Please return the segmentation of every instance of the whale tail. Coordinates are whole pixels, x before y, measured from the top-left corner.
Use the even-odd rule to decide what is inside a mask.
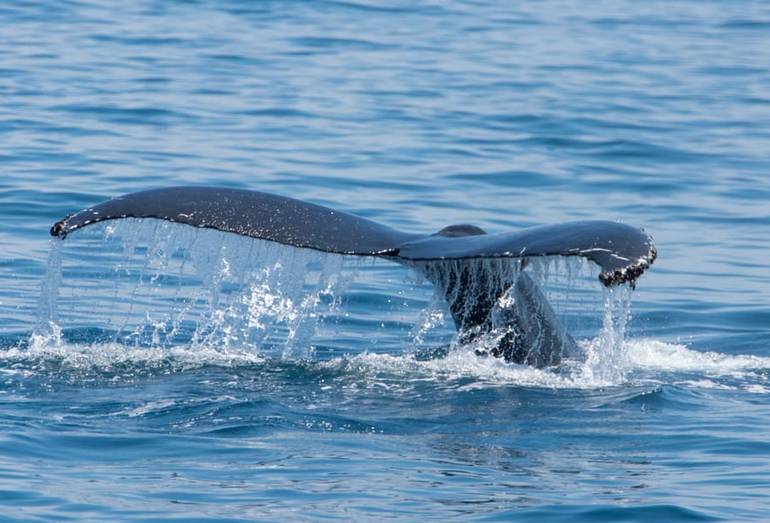
[[[492,346],[478,351],[513,362],[531,365],[540,368],[556,366],[564,359],[578,354],[577,344],[567,332],[540,288],[524,270],[526,260],[513,261],[504,259],[473,259],[469,260],[429,261],[416,266],[434,286],[446,302],[458,332],[460,342],[464,344],[475,342],[492,333],[494,337]]]
[[[574,350],[574,342],[559,322],[552,308],[534,281],[522,270],[530,259],[546,256],[578,256],[597,264],[601,270],[599,279],[606,287],[626,283],[634,286],[638,278],[654,261],[657,253],[651,238],[641,229],[610,221],[581,221],[534,227],[512,232],[489,234],[474,225],[452,225],[430,235],[403,232],[361,217],[295,199],[254,191],[224,188],[172,187],[132,193],[108,200],[60,220],[51,229],[51,235],[62,238],[79,229],[103,221],[127,218],[152,218],[223,231],[297,247],[338,254],[381,257],[418,268],[444,295],[462,341],[471,341],[501,326],[506,327],[490,353],[510,361],[544,367],[555,365]],[[513,305],[503,308],[502,301]]]

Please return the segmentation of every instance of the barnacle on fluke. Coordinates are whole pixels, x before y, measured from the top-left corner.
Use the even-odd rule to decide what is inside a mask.
[[[657,257],[657,250],[655,246],[650,245],[650,250],[646,257],[638,259],[635,263],[631,264],[624,268],[615,270],[611,272],[602,272],[599,276],[600,281],[606,286],[619,285],[617,284],[629,283],[634,289],[638,278],[654,262]]]
[[[492,353],[512,361],[528,363],[541,367],[555,365],[574,343],[561,326],[543,294],[523,269],[527,259],[548,256],[578,256],[594,262],[601,268],[600,281],[607,287],[627,283],[634,287],[638,278],[655,260],[657,253],[650,236],[641,229],[613,221],[579,221],[528,228],[516,231],[489,234],[477,226],[465,224],[448,226],[433,234],[420,234],[403,232],[365,218],[299,200],[256,191],[205,187],[173,187],[133,193],[109,200],[64,218],[51,228],[51,235],[63,238],[73,231],[102,221],[126,218],[152,218],[222,231],[297,247],[348,255],[380,257],[417,268],[444,293],[458,331],[479,334],[491,328],[493,311],[502,295],[511,294],[517,305],[511,319],[516,336],[504,338]],[[522,260],[520,264],[505,264],[504,259]]]
[[[62,238],[66,237],[67,232],[67,221],[72,217],[76,215],[70,214],[64,218],[56,223],[51,227],[50,234],[53,236],[63,237]]]

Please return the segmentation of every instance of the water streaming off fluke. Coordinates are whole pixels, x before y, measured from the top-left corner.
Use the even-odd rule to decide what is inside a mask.
[[[598,268],[584,259],[569,257],[537,257],[525,261],[502,259],[452,260],[440,263],[414,262],[405,268],[384,261],[330,254],[155,220],[130,219],[99,225],[64,242],[53,239],[47,277],[42,287],[39,325],[33,337],[38,345],[70,343],[108,344],[136,349],[206,351],[284,359],[327,359],[354,352],[345,350],[345,337],[369,340],[367,352],[385,352],[403,358],[433,359],[455,353],[467,353],[482,366],[503,338],[519,336],[518,325],[546,312],[554,316],[559,339],[570,340],[570,353],[549,370],[563,377],[599,384],[620,383],[624,377],[623,343],[631,292],[627,286],[604,288],[597,281]],[[492,297],[490,323],[483,332],[471,324],[455,332],[453,322]],[[522,301],[524,296],[507,287],[523,278],[546,299],[548,311]],[[461,296],[449,283],[469,274],[473,277]],[[555,335],[536,324],[532,336],[538,340]],[[517,366],[496,360],[494,364]]]

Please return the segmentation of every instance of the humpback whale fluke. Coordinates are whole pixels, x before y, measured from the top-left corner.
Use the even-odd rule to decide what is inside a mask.
[[[519,260],[519,269],[531,258],[546,256],[580,256],[595,263],[602,269],[598,279],[607,287],[627,283],[633,286],[638,278],[656,259],[656,250],[651,238],[641,229],[612,221],[577,221],[529,228],[511,232],[489,234],[473,224],[451,225],[431,234],[406,233],[361,217],[291,198],[255,191],[225,188],[195,187],[172,187],[132,193],[103,202],[57,222],[51,229],[52,236],[64,238],[73,231],[103,221],[126,218],[152,218],[223,231],[292,246],[339,254],[380,257],[419,268],[427,278],[444,291],[458,331],[469,341],[492,328],[495,304],[507,294],[516,305],[510,319],[511,335],[503,337],[492,353],[511,361],[543,367],[558,364],[562,356],[570,352],[574,343],[558,322],[555,314],[537,286],[524,272],[500,270],[505,259]],[[478,294],[484,288],[486,295]]]

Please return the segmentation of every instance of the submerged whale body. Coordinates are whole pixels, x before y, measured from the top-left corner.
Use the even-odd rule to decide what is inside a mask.
[[[152,218],[222,231],[293,246],[337,254],[380,257],[417,268],[443,293],[462,342],[471,342],[503,324],[507,327],[489,351],[492,355],[542,368],[558,365],[562,359],[576,353],[575,343],[559,322],[554,311],[534,281],[522,270],[531,258],[546,256],[580,256],[595,263],[602,269],[598,279],[606,286],[627,284],[634,286],[637,279],[656,259],[656,250],[650,236],[641,229],[611,221],[579,221],[528,228],[512,232],[488,234],[479,227],[465,224],[448,226],[433,234],[406,233],[361,217],[291,198],[255,191],[224,188],[192,187],[173,187],[132,193],[103,202],[59,221],[51,229],[51,234],[62,239],[74,231],[99,222],[127,218]],[[504,309],[502,317],[498,305],[503,300],[514,305]]]

